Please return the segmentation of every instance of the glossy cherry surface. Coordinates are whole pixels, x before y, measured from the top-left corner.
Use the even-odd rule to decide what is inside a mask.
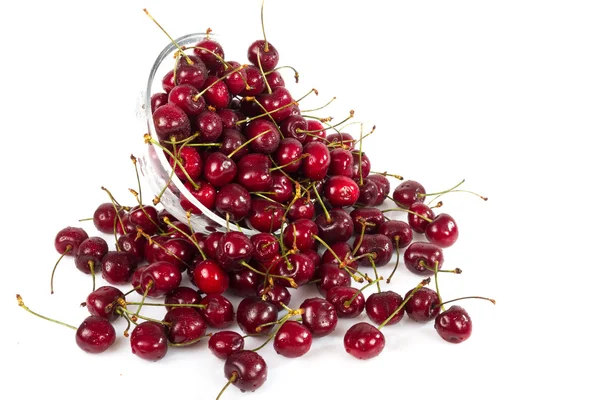
[[[232,384],[237,387],[243,392],[250,391],[254,391],[262,386],[265,382],[267,378],[267,366],[265,361],[257,352],[246,350],[243,350],[233,353],[226,359],[224,367],[225,378],[228,380],[234,377]]]
[[[145,321],[138,324],[133,330],[130,335],[130,344],[133,354],[145,360],[152,361],[157,361],[163,358],[167,354],[168,348],[168,340],[164,325],[151,321]]]
[[[115,313],[117,306],[116,301],[120,298],[124,298],[123,292],[117,288],[112,286],[103,286],[98,288],[89,294],[86,300],[86,306],[90,314],[94,316],[98,316],[106,319],[110,321],[114,321],[118,318],[118,314]]]
[[[375,324],[380,325],[395,312],[398,307],[402,304],[403,300],[402,296],[392,291],[385,291],[381,292],[372,293],[367,299],[365,307],[365,310],[368,316]],[[386,326],[396,324],[401,320],[405,312],[402,308],[395,316],[386,323]]]
[[[205,308],[199,308],[198,311],[205,321],[206,321],[207,325],[213,328],[220,329],[227,328],[233,323],[235,314],[234,308],[231,302],[225,296],[214,294],[210,294],[203,297],[199,304],[205,305]]]
[[[404,255],[404,262],[407,269],[414,273],[426,276],[435,274],[435,268],[437,262],[437,268],[441,269],[444,262],[444,257],[442,249],[438,246],[434,244],[426,242],[414,242],[406,248]]]
[[[455,220],[449,215],[445,213],[441,213],[434,218],[431,223],[427,225],[425,235],[430,242],[444,248],[449,247],[455,243],[458,238],[459,234],[458,228]]]
[[[247,334],[268,334],[273,328],[272,324],[256,329],[261,325],[275,322],[277,320],[278,310],[272,303],[265,301],[256,296],[252,296],[246,298],[241,301],[238,307],[236,316],[237,322],[242,331]]]
[[[470,317],[464,308],[454,305],[437,316],[434,325],[437,332],[443,339],[451,343],[460,343],[466,340],[471,336],[472,330],[472,322]]]
[[[98,316],[93,315],[84,319],[84,320],[78,328],[76,332],[76,343],[81,349],[89,353],[100,353],[105,351],[116,341],[116,333],[114,328],[110,322],[106,319]]]
[[[365,322],[359,322],[351,327],[346,333],[344,337],[344,346],[347,353],[359,359],[363,360],[373,358],[380,354],[385,346],[385,338],[382,332],[372,325]]]
[[[208,341],[208,346],[213,355],[220,359],[225,360],[232,354],[244,349],[244,338],[239,333],[232,331],[220,331],[213,334]]]
[[[434,290],[424,287],[418,289],[406,303],[404,308],[409,318],[418,322],[427,322],[433,320],[439,313],[441,309],[437,306],[441,303],[438,296]],[[412,291],[411,289],[405,294],[405,299],[409,296]]]
[[[305,311],[302,315],[302,322],[310,331],[314,337],[322,337],[328,335],[334,331],[338,322],[338,318],[336,308],[329,302],[322,298],[314,297],[305,299],[299,307]]]
[[[295,358],[300,357],[305,354],[310,350],[312,343],[312,335],[309,329],[304,325],[296,321],[288,320],[282,324],[274,338],[273,345],[276,352],[281,355],[290,358]]]

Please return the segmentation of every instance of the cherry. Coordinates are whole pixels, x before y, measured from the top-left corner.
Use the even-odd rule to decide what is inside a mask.
[[[331,244],[337,242],[344,242],[351,238],[354,231],[354,224],[352,219],[347,212],[339,208],[335,208],[328,212],[330,219],[327,218],[327,214],[323,213],[319,214],[315,220],[315,222],[318,228],[318,234],[320,238],[328,244]]]
[[[117,241],[118,249],[119,249],[128,253],[132,256],[136,263],[139,263],[145,259],[145,248],[147,241],[142,237],[138,237],[136,233],[129,233],[119,237]]]
[[[379,227],[385,222],[385,218],[383,214],[379,209],[371,207],[366,207],[364,208],[357,208],[353,210],[350,214],[354,225],[354,229],[356,233],[361,233],[363,224],[365,225],[364,232],[369,234],[378,232]]]
[[[162,83],[163,90],[168,93],[178,84],[189,84],[198,90],[202,89],[207,78],[208,74],[206,67],[202,62],[191,65],[181,59],[180,59],[177,66],[177,79],[175,79],[174,70],[170,70],[163,76]]]
[[[204,177],[209,183],[215,187],[221,187],[233,181],[237,173],[237,166],[233,160],[224,154],[219,152],[209,154],[205,160],[204,165]]]
[[[225,271],[221,268],[217,262],[207,259],[195,263],[193,271],[194,281],[199,289],[203,292],[209,294],[221,294],[225,292],[229,286],[229,277]]]
[[[115,210],[115,206],[111,203],[101,203],[97,208],[94,213],[93,218],[93,223],[97,230],[103,233],[110,234],[114,232],[116,225],[116,221],[117,211]],[[121,210],[120,215],[124,214]]]
[[[243,392],[250,391],[254,391],[263,385],[267,378],[267,366],[265,361],[257,352],[246,350],[241,350],[230,355],[225,362],[224,371],[225,376],[233,385],[237,387]]]
[[[315,212],[315,208],[314,203],[309,200],[305,198],[298,198],[290,204],[287,215],[290,220],[293,221],[301,219],[307,219],[311,220],[314,216]]]
[[[275,47],[270,43],[263,40],[256,40],[249,46],[247,54],[248,60],[257,67],[260,66],[263,70],[265,72],[271,71],[276,67],[279,60],[279,54]]]
[[[335,148],[330,152],[331,160],[329,171],[329,175],[338,175],[347,177],[351,178],[353,175],[353,157],[351,152],[342,148]]]
[[[385,266],[391,259],[393,251],[393,245],[391,239],[384,235],[380,234],[365,234],[356,252],[357,257],[368,253],[372,253],[373,257],[364,257],[358,260],[359,265],[370,266],[369,258],[372,258],[376,266]],[[360,240],[360,237],[356,237],[352,248],[356,248],[356,246]]]
[[[133,354],[145,360],[152,361],[157,361],[164,358],[168,350],[168,338],[163,325],[159,323],[151,321],[144,321],[136,326],[133,330],[130,336],[130,344]]]
[[[159,93],[154,93],[151,97],[150,101],[151,107],[151,111],[153,114],[155,110],[159,107],[167,103],[168,101],[168,97],[167,93],[161,92],[157,92]]]
[[[281,137],[275,124],[270,121],[263,119],[255,119],[248,123],[244,131],[247,138],[252,141],[250,144],[251,149],[256,153],[270,154],[276,151],[281,141]]]
[[[431,208],[425,204],[420,202],[415,202],[410,206],[409,210],[413,212],[407,214],[408,223],[413,230],[418,233],[425,233],[427,226],[430,224],[430,220],[434,218],[434,214]],[[428,218],[429,220],[423,219],[421,216]]]
[[[307,133],[306,143],[316,141],[323,143],[326,143],[326,133],[323,126],[319,121],[311,119],[307,119],[307,131],[310,133]]]
[[[244,119],[245,119],[245,115],[236,110],[230,109],[220,109],[216,111],[222,122],[222,127],[225,129],[230,129],[239,130],[242,128],[236,123]]]
[[[280,125],[280,129],[282,133],[285,138],[293,138],[299,141],[301,144],[305,143],[307,135],[307,121],[300,115],[291,115],[283,120]]]
[[[269,190],[272,185],[272,177],[269,169],[271,165],[271,161],[267,155],[259,153],[253,153],[243,156],[237,163],[238,172],[237,177],[237,182],[251,192],[264,192]]]
[[[404,248],[408,246],[413,240],[413,236],[412,231],[410,227],[406,222],[402,221],[389,220],[382,223],[379,227],[376,233],[382,234],[386,236],[392,240],[392,242],[396,248]]]
[[[168,103],[157,108],[153,114],[153,120],[155,127],[156,134],[161,141],[168,141],[172,139],[175,141],[181,141],[191,136],[191,127],[189,119],[186,113],[179,107],[172,103]]]
[[[335,308],[339,318],[354,318],[361,314],[365,306],[365,299],[363,294],[357,289],[352,287],[336,286],[327,291],[326,300],[332,304]],[[348,305],[347,303],[352,299],[352,300]]]
[[[374,323],[380,325],[390,317],[403,302],[403,298],[398,294],[392,291],[386,291],[373,293],[367,298],[365,309],[368,316]],[[404,315],[405,311],[403,307],[399,312],[395,314],[393,318],[386,322],[386,326],[398,323]]]
[[[314,265],[316,270],[321,263],[321,257],[317,251],[315,250],[306,250],[302,253],[309,258],[310,258]]]
[[[294,138],[290,137],[285,137],[280,143],[274,154],[274,160],[277,165],[281,166],[281,170],[289,174],[297,172],[302,164],[303,147],[301,142]]]
[[[79,246],[84,240],[88,238],[88,234],[81,228],[75,227],[66,227],[58,232],[55,238],[54,244],[56,251],[60,254],[76,254]]]
[[[214,356],[220,359],[225,360],[232,354],[240,351],[244,349],[244,338],[239,333],[232,331],[220,331],[213,334],[209,339],[208,346]]]
[[[103,257],[108,251],[108,245],[105,240],[100,237],[90,237],[82,241],[77,250],[75,257],[75,264],[78,269],[84,273],[89,274],[99,266]]]
[[[261,72],[259,68],[251,65],[244,69],[246,71],[247,81],[248,86],[240,93],[244,96],[255,96],[260,94],[266,89],[265,81]],[[257,109],[257,105],[253,102],[249,101],[242,102],[251,105],[253,109]],[[253,113],[244,113],[250,115],[255,115],[261,112],[257,110],[257,112]]]
[[[250,269],[243,269],[241,270],[230,273],[230,286],[229,288],[231,293],[237,296],[242,297],[252,296],[257,294],[259,285],[264,281],[263,277]]]
[[[283,87],[278,87],[272,90],[272,93],[261,94],[256,96],[256,101],[261,104],[265,111],[268,112],[275,122],[280,123],[292,114],[292,110],[291,106],[294,101],[289,91]]]
[[[164,301],[165,304],[177,304],[196,305],[200,304],[202,298],[199,291],[189,287],[183,286],[179,286],[166,294]],[[165,306],[168,311],[175,307],[169,306]]]
[[[175,307],[166,313],[163,321],[168,323],[167,336],[170,343],[177,344],[187,344],[194,343],[206,333],[206,323],[195,309],[191,307]]]
[[[359,157],[359,153],[354,152],[352,153],[353,159],[353,171],[352,178],[358,181],[361,177],[365,178],[369,175],[371,168],[371,164],[369,159],[364,152]]]
[[[252,228],[260,232],[274,232],[280,229],[283,223],[282,219],[285,213],[285,209],[279,203],[259,198],[252,198],[251,207],[248,217],[246,219],[247,224]]]
[[[447,310],[439,314],[435,319],[435,328],[438,334],[445,340],[451,343],[460,343],[466,340],[471,336],[472,330],[472,322],[470,317],[463,307],[453,305]]]
[[[114,321],[118,318],[118,314],[115,313],[117,300],[124,297],[123,292],[117,288],[110,286],[103,286],[98,288],[89,294],[86,300],[86,307],[90,314],[96,316],[104,318],[110,321]]]
[[[433,275],[435,271],[436,263],[439,270],[442,267],[444,260],[442,249],[438,246],[434,244],[425,242],[414,242],[405,250],[404,257],[404,261],[407,269],[414,273],[421,275]]]
[[[222,187],[217,194],[215,202],[215,210],[223,216],[229,215],[230,220],[235,221],[239,221],[245,218],[249,214],[251,205],[251,197],[248,191],[241,185],[235,183],[231,183]]]
[[[449,215],[445,213],[438,214],[426,228],[425,235],[430,242],[444,248],[449,247],[455,243],[458,238],[459,232],[455,220]]]
[[[217,250],[217,259],[221,267],[227,272],[234,272],[243,269],[242,262],[249,262],[253,253],[253,245],[249,238],[241,232],[230,231],[226,233],[221,237]]]
[[[346,176],[337,175],[331,177],[325,182],[324,195],[331,205],[335,207],[345,207],[354,205],[359,200],[360,190],[358,184],[353,180]]]
[[[134,289],[137,293],[142,294],[144,293],[142,289],[141,288],[141,276],[147,265],[143,265],[143,266],[138,267],[133,273],[131,277],[131,283]]]
[[[419,183],[415,181],[411,180],[406,180],[399,184],[395,189],[393,194],[393,198],[397,205],[406,209],[410,208],[413,203],[418,202],[423,202],[425,197],[423,196],[426,192],[423,186]]]
[[[114,328],[108,320],[99,316],[91,315],[86,318],[77,329],[76,334],[76,342],[79,347],[86,352],[95,354],[104,352],[116,341],[116,333]]]
[[[312,220],[306,219],[299,219],[286,226],[283,232],[283,244],[289,248],[296,248],[301,251],[312,249],[315,245],[314,235],[317,235],[318,231],[318,227]]]
[[[272,329],[277,318],[278,311],[276,306],[267,301],[263,301],[260,297],[254,296],[243,298],[238,307],[236,318],[239,326],[244,333],[253,335],[260,334],[268,334]]]
[[[321,279],[316,285],[318,290],[321,295],[326,296],[329,289],[340,286],[351,287],[351,278],[348,272],[340,268],[338,264],[330,263],[325,263],[320,266],[316,275]]]
[[[357,261],[350,261],[352,258],[352,248],[347,242],[343,241],[344,242],[337,242],[330,245],[331,252],[328,248],[324,253],[321,258],[322,265],[323,264],[329,263],[340,264],[336,256],[343,261],[350,267],[355,268]]]
[[[203,164],[200,155],[197,150],[191,147],[184,147],[178,150],[178,159],[183,167],[183,169],[172,159],[169,160],[171,167],[175,169],[175,173],[179,179],[185,182],[189,179],[195,180],[201,176]]]
[[[197,189],[194,188],[190,182],[186,182],[185,186],[194,198],[208,209],[210,210],[214,209],[217,191],[210,183],[203,181],[196,181]],[[189,211],[194,214],[202,215],[202,211],[191,203],[182,193],[180,199],[180,205],[185,211]]]
[[[377,205],[381,205],[384,201],[386,197],[382,190],[380,186],[368,178],[364,178],[362,186],[359,186],[360,192],[359,196],[358,203],[366,207],[369,207]]]
[[[230,97],[229,89],[227,85],[224,81],[213,75],[209,75],[205,82],[203,90],[204,94],[203,95],[208,105],[213,107],[216,109],[228,108],[229,104],[231,95]]]
[[[214,143],[220,138],[224,131],[224,126],[221,117],[216,112],[209,110],[205,110],[200,113],[193,119],[194,125],[199,135],[196,141],[200,143]]]
[[[151,237],[151,240],[147,240],[144,246],[144,256],[147,262],[151,263],[156,260],[156,255],[160,248],[165,242],[169,240],[169,238],[165,236],[156,235]]]
[[[308,155],[303,159],[302,168],[305,176],[311,180],[316,181],[324,179],[327,173],[330,163],[330,154],[326,145],[320,142],[311,142],[304,145],[303,153]]]
[[[259,285],[256,294],[261,297],[265,300],[270,302],[277,307],[278,311],[284,310],[282,303],[287,306],[291,300],[291,295],[287,288],[276,282],[272,285],[265,286],[262,284]]]
[[[356,141],[351,134],[345,133],[333,133],[326,136],[326,140],[330,145],[334,145],[341,148],[348,150],[353,150],[355,146]]]
[[[285,203],[294,197],[293,186],[289,178],[285,176],[282,172],[274,171],[272,174],[273,181],[271,191],[270,189],[271,194],[266,195],[273,200],[280,203]]]
[[[121,216],[120,220],[117,220],[116,230],[118,235],[123,235],[129,233],[136,233],[136,226],[131,222],[129,217],[129,213],[126,213]]]
[[[442,304],[435,290],[423,287],[416,290],[406,303],[404,308],[409,318],[418,322],[425,322],[433,320],[439,314],[440,310],[439,304]],[[409,296],[412,290],[405,295],[405,298]]]
[[[302,315],[302,323],[307,327],[314,337],[322,337],[328,335],[334,331],[337,325],[338,319],[336,308],[330,303],[324,299],[316,297],[305,299],[300,307],[304,312]]]
[[[243,66],[235,61],[228,61],[227,63],[231,67],[225,70],[222,64],[216,76],[221,77],[226,76],[224,80],[225,84],[227,85],[228,91],[232,96],[236,96],[242,93],[246,86],[247,75],[245,69],[246,68],[239,68]],[[234,70],[237,70],[237,72],[233,73]]]
[[[203,62],[209,69],[214,70],[218,68],[221,64],[224,57],[224,52],[222,47],[216,40],[210,39],[207,34],[207,37],[203,39],[194,46],[194,54],[200,57]]]
[[[373,182],[379,186],[382,190],[383,194],[383,197],[387,196],[389,193],[391,189],[390,183],[388,179],[383,175],[379,174],[372,174],[368,176],[367,176],[366,180]]]
[[[217,259],[217,251],[220,241],[224,234],[223,232],[213,232],[208,235],[204,241],[205,248],[203,250],[206,254],[208,258],[213,259]]]
[[[273,344],[276,352],[281,355],[290,358],[296,358],[305,354],[310,350],[312,343],[312,335],[309,329],[299,322],[288,320],[281,325],[275,336]]]
[[[301,286],[309,282],[313,277],[315,270],[315,266],[311,258],[301,253],[288,255],[287,259],[281,258],[275,265],[272,272],[278,275],[281,275],[293,279],[293,280],[297,286]],[[292,283],[288,280],[281,278],[275,280],[286,287],[293,287]]]
[[[156,208],[150,205],[144,205],[142,206],[137,206],[131,209],[128,215],[130,224],[131,223],[137,228],[141,228],[145,233],[149,235],[153,235],[157,233],[160,228],[158,216],[158,212]]]
[[[161,247],[154,252],[154,261],[166,261],[178,267],[181,272],[184,272],[192,262],[192,261],[196,255],[196,248],[187,239],[175,238],[171,238],[163,243]]]
[[[189,241],[188,237],[192,235],[191,229],[189,225],[181,221],[176,220],[174,221],[169,221],[168,227],[164,235],[168,239],[181,239]]]
[[[228,299],[221,295],[213,294],[207,294],[200,302],[201,305],[207,306],[198,310],[203,319],[205,320],[208,326],[218,329],[222,329],[230,326],[234,319],[234,309],[232,304]]]
[[[267,233],[259,233],[249,237],[254,249],[252,258],[260,262],[265,262],[271,260],[279,254],[280,248],[279,243],[277,239],[273,234]]]
[[[344,336],[344,346],[347,353],[359,359],[363,360],[373,358],[380,354],[385,346],[385,338],[382,332],[372,325],[366,322],[359,322],[351,327]]]
[[[143,271],[140,277],[140,284],[142,292],[147,292],[147,296],[155,298],[163,296],[180,285],[182,278],[180,269],[176,266],[168,262],[158,261],[148,265]]]
[[[172,88],[168,95],[168,102],[176,105],[179,107],[190,117],[200,114],[206,107],[206,103],[203,97],[198,96],[199,92],[198,89],[191,85],[187,84],[181,84]]]
[[[285,82],[281,74],[277,71],[268,71],[270,72],[266,75],[266,79],[268,84],[271,89],[273,89],[277,87],[285,87]]]
[[[131,276],[137,265],[134,256],[127,252],[123,251],[108,251],[101,260],[102,278],[111,284],[116,285],[126,284],[131,281]]]

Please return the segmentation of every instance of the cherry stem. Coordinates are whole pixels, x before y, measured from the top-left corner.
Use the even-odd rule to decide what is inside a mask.
[[[92,277],[93,284],[93,288],[92,292],[94,292],[96,288],[95,269],[95,265],[93,260],[89,260],[88,263]]]
[[[426,285],[430,283],[431,278],[426,278],[426,279],[419,283],[410,293],[404,300],[396,310],[385,320],[378,326],[378,330],[380,330],[402,310],[407,302],[408,302],[417,291]]]
[[[297,70],[294,67],[285,65],[287,66],[281,66],[274,69],[265,73],[265,75],[268,75],[273,72],[277,71],[281,69],[290,69],[294,71],[294,75],[295,83],[298,83],[299,81],[299,74]]]
[[[349,114],[350,115],[340,122],[334,125],[326,124],[328,126],[324,128],[316,130],[300,130],[299,128],[298,132],[308,133],[312,133],[329,130],[329,129],[333,129],[337,131],[336,127],[346,122],[352,118],[354,117],[354,110],[350,110]],[[336,142],[334,143],[330,143],[331,145],[335,144],[342,143],[340,142]],[[324,121],[320,120],[321,122],[325,123]],[[342,141],[342,142],[346,142],[347,141]]]
[[[386,177],[389,176],[399,180],[403,180],[404,179],[401,175],[395,174],[391,174],[386,171],[382,172],[377,172],[371,171],[372,175],[373,174],[381,175]]]
[[[172,223],[168,217],[164,215],[163,220],[165,224],[183,235],[195,245],[203,259],[204,260],[208,259],[207,258],[206,254],[204,252],[201,248],[195,237],[192,236],[187,233]]]
[[[280,275],[274,275],[263,272],[258,270],[251,266],[246,262],[244,261],[243,260],[240,264],[254,272],[258,274],[263,276],[267,276],[273,278],[285,279],[289,282],[292,288],[297,288],[298,286],[293,278],[288,277]]]
[[[120,215],[120,210],[116,207],[119,206],[120,208],[120,205],[109,190],[103,186],[102,185],[101,189],[106,192],[110,199],[116,214],[116,217],[114,226],[113,231],[115,239],[117,250],[120,250],[118,243],[118,240],[116,226],[116,222],[118,221],[121,226],[123,232],[125,233],[126,229],[124,224]]]
[[[279,325],[278,326],[274,332],[269,336],[265,342],[258,347],[252,350],[252,351],[256,352],[265,347],[276,335],[282,326],[293,314],[289,313],[274,323]]]
[[[395,248],[397,257],[395,265],[393,270],[385,282],[389,284],[393,276],[396,271],[399,264],[400,252],[399,246],[399,242],[398,238],[395,238],[396,245]]]
[[[368,257],[369,260],[374,271],[375,279],[377,286],[378,293],[381,293],[380,280],[384,279],[382,278],[380,278],[378,274],[377,268],[374,262],[373,257]]]
[[[123,307],[119,306],[118,309],[122,312],[129,315],[132,321],[132,322],[136,323],[137,319],[142,319],[147,321],[154,322],[160,324],[164,326],[168,326],[172,325],[168,322],[163,321],[155,319],[134,313],[130,311]]]
[[[376,283],[379,284],[379,281],[383,279],[378,277],[377,279],[371,281],[362,287],[348,300],[343,303],[343,304],[345,308],[349,308],[354,300],[357,298],[360,293],[361,293],[370,286]]]
[[[430,223],[432,222],[432,219],[429,218],[423,215],[417,213],[411,210],[404,208],[391,208],[393,209],[388,209],[380,211],[383,213],[387,212],[400,211],[404,211],[411,214],[415,215],[426,221]],[[388,198],[389,198],[395,201],[394,199],[388,196]]]
[[[221,396],[228,387],[236,380],[238,376],[237,372],[234,371],[226,384],[221,390],[216,398],[216,400],[219,400]]]
[[[265,52],[269,52],[270,51],[269,48],[265,30],[264,17],[264,0],[262,0],[261,5],[261,25],[264,39],[265,43],[264,46],[264,50]]]
[[[316,183],[314,181],[312,185],[313,187],[313,191],[317,200],[321,206],[325,215],[327,223],[331,223],[332,219],[318,191],[316,187]]]
[[[153,285],[154,281],[150,281],[147,286],[143,294],[141,302],[140,302],[137,310],[134,315],[134,317],[138,317],[141,310],[144,304],[144,302],[146,298],[149,291]]]
[[[439,192],[429,193],[420,193],[417,195],[418,197],[435,196],[439,196],[453,191],[465,182],[465,179],[463,179],[457,184],[451,188],[450,189]]]
[[[358,251],[362,243],[365,233],[366,228],[366,224],[365,223],[361,223],[361,233],[358,241],[354,249],[353,248],[352,256],[354,256]]]
[[[143,10],[146,14],[165,34],[175,46],[176,46],[186,59],[186,60],[189,65],[193,65],[194,64],[192,60],[184,53],[182,48],[179,45],[166,31],[150,14],[145,7]]]
[[[247,67],[247,65],[243,64],[226,74],[217,79],[204,89],[193,97],[192,98],[193,101],[198,101],[199,98],[208,90],[217,83],[226,79],[231,75],[236,73]]]
[[[93,217],[89,217],[91,218],[87,218],[79,219],[78,222],[82,222],[89,221],[93,220]]]
[[[268,94],[272,94],[272,90],[266,78],[266,75],[262,66],[261,57],[260,58],[261,50],[259,46],[257,49],[257,60],[259,69],[263,78],[264,83],[265,83]],[[265,48],[267,48],[266,52],[268,52],[268,47],[267,43],[265,38]]]
[[[438,280],[438,271],[439,262],[437,261],[435,261],[434,270],[434,277],[435,281],[436,291],[438,298],[439,302],[442,302],[442,300],[439,289]],[[443,305],[442,307],[442,311],[445,311],[445,309]]]
[[[438,269],[437,272],[441,272],[457,274],[462,274],[462,270],[460,268],[456,268],[452,270],[448,270]],[[435,272],[435,268],[432,268],[427,265],[423,260],[420,260],[419,263],[420,266],[430,271]]]
[[[301,113],[312,112],[321,110],[325,108],[331,104],[332,102],[336,100],[336,99],[335,95],[333,98],[324,105],[317,108],[306,110],[301,110]],[[315,131],[313,131],[309,131],[307,132],[304,133],[313,132]],[[322,130],[317,130],[317,132],[320,131]]]
[[[359,163],[358,167],[359,171],[359,186],[363,186],[362,162],[362,157],[363,151],[362,153],[363,133],[363,124],[361,124],[360,132],[359,145],[359,155],[358,153],[359,159]]]
[[[206,308],[206,305],[198,304],[178,304],[180,303],[174,304],[155,303],[135,302],[126,302],[126,305],[136,305],[151,306],[155,306],[176,307],[187,307],[198,308],[202,309]]]
[[[331,248],[325,241],[318,236],[314,234],[311,236],[316,240],[320,242],[335,258],[339,263],[341,266],[343,263],[343,262],[340,258]]]
[[[442,303],[439,303],[433,306],[433,308],[438,307],[442,307],[447,304],[453,302],[461,300],[470,299],[480,299],[490,301],[490,302],[495,305],[496,303],[497,302],[493,299],[487,297],[477,296],[466,296],[464,297],[457,298],[450,300],[446,301]]]
[[[131,160],[134,165],[136,174],[136,178],[138,186],[139,200],[140,204],[142,204],[142,191],[141,184],[138,167],[137,160],[137,159],[133,154],[129,156]]]
[[[201,341],[201,340],[212,336],[212,333],[209,333],[209,334],[201,336],[201,337],[194,339],[188,342],[178,343],[169,343],[168,345],[172,347],[185,347],[193,345]]]
[[[28,312],[38,317],[46,320],[52,322],[59,324],[77,331],[77,327],[52,319],[37,313],[29,309],[24,303],[21,296],[18,294],[16,294],[16,298],[19,306]]]
[[[54,293],[53,284],[54,276],[58,265],[64,256],[68,253],[73,249],[73,246],[69,244],[59,258],[55,264],[52,271],[50,283],[51,293],[52,294]]]
[[[179,159],[179,153],[186,143],[179,147],[179,151],[177,151],[177,156],[171,151],[161,144],[152,138],[147,133],[144,137],[145,141],[153,144],[163,150],[170,156],[173,161],[180,169],[195,190],[199,189],[198,185],[189,175],[187,171]],[[168,142],[175,147],[175,141]],[[160,198],[164,192],[164,188],[159,197]],[[174,172],[175,168],[174,166],[171,171]],[[165,188],[168,186],[166,184]],[[185,139],[187,140],[191,138]]]
[[[236,153],[249,144],[255,140],[266,134],[270,132],[270,129],[267,129],[256,136],[250,139],[232,151],[227,157],[230,158]]]
[[[269,169],[270,172],[276,171],[287,167],[288,166],[300,161],[301,160],[309,156],[310,155],[306,153],[304,154],[303,154],[298,158],[287,163],[286,164]]]

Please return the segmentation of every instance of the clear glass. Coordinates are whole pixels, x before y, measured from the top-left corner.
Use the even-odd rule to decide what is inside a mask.
[[[226,230],[226,221],[199,202],[176,176],[168,183],[172,168],[162,150],[152,144],[148,144],[146,152],[139,159],[140,169],[152,192],[152,197],[158,194],[169,184],[161,197],[160,201],[164,208],[180,221],[187,223],[186,211],[180,206],[180,199],[182,195],[186,198],[197,208],[202,211],[202,215],[192,214],[191,219],[191,224],[195,232],[206,233]],[[167,72],[173,68],[173,54],[178,48],[171,42],[160,53],[151,69],[143,97],[143,106],[148,133],[158,142],[151,111],[151,97],[153,93],[162,92],[162,79]],[[191,33],[175,40],[181,46],[191,47],[195,45],[202,39],[206,37],[206,33]],[[242,228],[243,233],[250,235],[258,232],[250,229]]]

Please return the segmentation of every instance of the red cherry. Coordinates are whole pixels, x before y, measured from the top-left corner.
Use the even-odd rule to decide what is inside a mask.
[[[385,346],[385,338],[382,332],[374,326],[364,322],[359,322],[351,327],[346,333],[344,337],[344,347],[349,354],[361,360],[373,358],[380,354]]]
[[[152,361],[157,361],[164,358],[168,350],[168,341],[164,325],[151,321],[144,321],[136,326],[133,330],[130,336],[130,344],[133,354],[145,360]]]
[[[455,243],[458,238],[459,233],[457,225],[454,219],[449,215],[445,213],[437,215],[427,227],[425,233],[428,240],[432,243],[444,248],[449,247]]]
[[[463,307],[453,305],[447,310],[438,315],[435,320],[435,328],[438,334],[445,340],[451,343],[460,343],[466,340],[471,336],[472,330],[472,322],[470,317]]]
[[[84,319],[84,320],[78,328],[76,332],[76,342],[79,347],[86,352],[96,354],[106,351],[116,340],[116,333],[114,328],[108,320],[98,316],[93,315]]]
[[[308,328],[299,322],[288,320],[282,324],[275,336],[273,344],[276,352],[281,355],[290,358],[295,358],[300,357],[305,354],[310,350],[312,343],[312,335]]]
[[[331,177],[325,182],[324,195],[331,205],[335,207],[346,207],[354,205],[359,200],[360,190],[358,184],[353,180],[346,176],[337,175]]]

